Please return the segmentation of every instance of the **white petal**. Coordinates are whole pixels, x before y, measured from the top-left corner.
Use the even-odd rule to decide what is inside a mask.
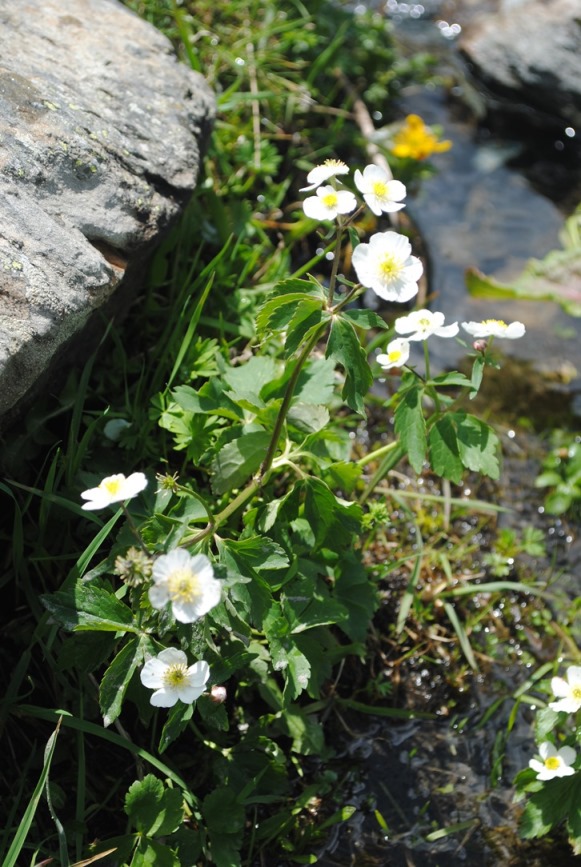
[[[540,744],[539,753],[542,759],[545,760],[550,757],[553,757],[557,755],[557,751],[555,747],[552,743],[548,742],[544,742]]]
[[[188,681],[191,685],[200,686],[204,686],[209,678],[210,674],[209,664],[203,660],[201,660],[189,667],[187,671],[188,677]]]
[[[445,337],[453,337],[457,335],[459,330],[458,322],[456,322],[447,326],[443,326],[435,330],[436,336]]]
[[[150,699],[150,703],[154,706],[159,707],[171,707],[176,704],[178,697],[177,691],[173,690],[169,690],[162,688],[153,693]]]
[[[312,219],[320,221],[334,219],[336,213],[328,211],[329,210],[318,196],[313,196],[306,199],[303,203],[303,209],[306,216]]]
[[[192,623],[198,620],[201,615],[199,611],[197,603],[178,601],[172,601],[172,612],[175,619],[181,623]]]
[[[568,681],[570,685],[581,684],[581,666],[570,666],[567,671],[566,676]]]
[[[152,607],[156,609],[161,609],[166,605],[170,598],[167,586],[167,583],[159,583],[149,588],[148,595]]]
[[[535,759],[531,759],[529,762],[529,767],[538,773],[545,771],[545,765],[539,761]]]
[[[177,665],[187,665],[187,656],[183,651],[177,648],[167,648],[158,654],[157,658],[168,666]]]
[[[565,697],[556,702],[550,702],[549,707],[556,712],[575,713],[580,709],[581,703],[570,697]]]
[[[201,686],[186,684],[182,684],[177,689],[178,696],[181,701],[187,704],[190,704],[202,695],[204,691],[204,685],[199,685]]]
[[[560,677],[553,677],[551,681],[551,688],[555,696],[560,697],[565,697],[569,696],[570,692],[570,688],[569,683]]]
[[[511,339],[517,339],[525,335],[525,327],[523,323],[516,321],[509,324],[507,328],[504,337]]]
[[[139,493],[144,490],[148,483],[146,476],[141,472],[136,472],[127,477],[126,484],[124,487],[124,499],[135,496]]]
[[[189,553],[185,549],[177,548],[169,552],[168,554],[159,556],[154,563],[152,573],[152,577],[155,582],[167,577],[177,569],[188,569],[192,559]]]
[[[571,765],[575,762],[576,756],[576,751],[569,746],[564,746],[558,751],[558,755],[566,765]]]
[[[156,689],[161,687],[164,681],[163,679],[167,669],[167,665],[156,656],[146,661],[140,673],[140,679],[144,686]]]

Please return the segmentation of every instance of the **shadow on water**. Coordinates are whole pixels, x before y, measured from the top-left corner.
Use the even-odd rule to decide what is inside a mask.
[[[501,0],[428,0],[415,4],[388,0],[380,9],[392,17],[401,39],[413,50],[436,50],[451,87],[402,92],[401,113],[418,113],[430,124],[440,125],[454,148],[433,158],[438,172],[422,183],[419,193],[408,201],[408,211],[428,251],[432,307],[445,313],[447,321],[495,318],[525,321],[528,332],[523,340],[502,342],[502,350],[514,359],[489,388],[487,396],[494,414],[510,408],[507,424],[516,423],[522,412],[539,431],[571,420],[570,399],[581,391],[581,321],[570,318],[552,303],[476,300],[466,294],[464,270],[473,266],[505,283],[517,276],[528,258],[540,258],[559,245],[558,236],[571,201],[562,202],[574,184],[555,185],[557,203],[543,196],[516,166],[534,175],[537,163],[526,140],[502,138],[479,126],[458,100],[465,88],[454,53],[455,21],[471,23],[481,11],[493,11]],[[565,867],[581,864],[562,837],[525,842],[518,838],[518,811],[513,802],[512,779],[527,764],[535,749],[532,733],[533,709],[523,704],[515,709],[514,690],[527,679],[531,663],[505,662],[502,658],[489,659],[448,718],[398,723],[358,718],[343,721],[351,736],[342,735],[345,765],[354,769],[349,803],[359,807],[346,829],[340,826],[318,862],[324,866],[463,867]],[[532,484],[538,469],[533,452],[541,446],[510,430],[504,469],[505,490],[498,495],[512,510],[504,526],[539,526],[554,543],[547,560],[534,564],[538,574],[559,574],[561,606],[580,593],[581,545],[566,524],[542,514],[539,497]],[[416,672],[415,710],[434,710],[429,669],[419,663]],[[452,340],[433,341],[434,361],[438,367],[456,366],[465,352]],[[528,650],[540,663],[551,659],[557,645],[531,629]],[[556,178],[569,168],[545,140],[538,160],[554,160]],[[377,8],[378,3],[352,3],[353,8]]]

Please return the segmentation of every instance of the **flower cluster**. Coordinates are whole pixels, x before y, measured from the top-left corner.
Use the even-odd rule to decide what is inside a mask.
[[[539,753],[541,761],[534,758],[529,761],[529,767],[536,772],[538,780],[545,781],[575,774],[576,770],[573,766],[576,760],[576,751],[568,745],[563,746],[559,749],[548,740],[539,745]],[[576,714],[581,708],[581,666],[569,666],[565,678],[553,677],[551,681],[551,689],[558,700],[549,703],[549,708],[559,713]]]
[[[409,158],[421,161],[426,159],[434,153],[445,152],[453,146],[450,140],[440,141],[431,128],[426,125],[421,117],[415,114],[410,114],[406,118],[404,123],[394,136],[391,149],[393,155],[400,158]]]

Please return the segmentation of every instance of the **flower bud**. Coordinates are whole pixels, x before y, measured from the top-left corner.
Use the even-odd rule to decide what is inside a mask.
[[[472,345],[474,350],[480,352],[485,352],[485,351],[487,347],[487,341],[485,340],[475,340]]]
[[[226,700],[227,694],[225,687],[217,685],[211,686],[210,695],[210,700],[214,703],[218,704],[222,704]]]

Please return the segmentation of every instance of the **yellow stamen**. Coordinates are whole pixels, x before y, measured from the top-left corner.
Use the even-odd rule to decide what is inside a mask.
[[[336,207],[338,202],[338,198],[336,193],[332,192],[333,193],[328,193],[322,197],[322,201],[325,206],[330,209]]]
[[[547,758],[544,762],[545,767],[550,770],[556,770],[560,767],[561,761],[557,756],[552,756]]]
[[[121,480],[117,479],[110,479],[102,482],[100,486],[105,490],[111,495],[117,495],[122,484]]]
[[[395,363],[399,361],[403,354],[401,350],[393,350],[388,353],[388,357],[390,364]]]
[[[502,328],[506,328],[508,327],[506,323],[502,320],[490,319],[482,321],[484,325],[496,325]]]
[[[426,328],[430,327],[430,320],[427,318],[421,318],[419,321],[419,325],[424,328]]]
[[[387,281],[392,280],[396,277],[400,269],[400,264],[396,257],[391,254],[386,254],[380,259],[378,269],[381,277]]]
[[[176,663],[168,668],[163,677],[165,684],[171,688],[179,687],[186,679],[187,675],[187,666],[182,663]]]
[[[196,574],[187,569],[175,569],[169,577],[167,583],[171,601],[192,602],[200,595],[199,578]]]
[[[573,687],[571,692],[572,698],[576,701],[581,701],[581,686],[576,686],[574,687]]]
[[[383,181],[374,181],[372,187],[372,192],[376,197],[381,199],[386,197],[388,191],[387,184]]]

